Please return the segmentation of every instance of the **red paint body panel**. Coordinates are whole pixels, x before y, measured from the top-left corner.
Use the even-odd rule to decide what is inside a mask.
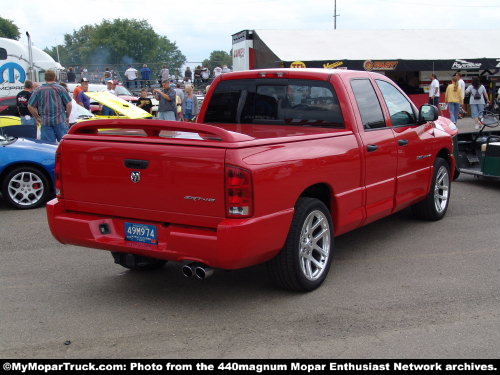
[[[175,261],[197,261],[216,268],[235,269],[257,264],[273,258],[284,245],[294,213],[294,205],[306,189],[319,184],[331,193],[331,208],[336,236],[397,211],[424,198],[429,190],[434,160],[443,149],[455,169],[450,134],[435,128],[433,123],[404,127],[392,127],[385,104],[383,110],[388,128],[365,132],[349,82],[351,78],[388,79],[376,73],[319,69],[271,69],[224,74],[215,79],[205,99],[196,123],[143,120],[103,120],[82,123],[73,127],[61,143],[62,196],[48,203],[47,211],[50,228],[54,236],[63,243],[137,254]],[[312,79],[330,82],[337,93],[345,124],[345,129],[273,125],[229,124],[208,125],[203,123],[208,104],[215,89],[222,80],[275,78],[277,73],[291,79]],[[229,165],[239,167],[251,172],[253,212],[252,217],[239,219],[227,218],[225,198],[225,168]],[[131,222],[156,225],[158,229],[158,246],[125,241],[125,222]],[[125,160],[147,160],[149,166],[141,171],[141,183],[131,182],[131,172],[137,170],[126,166]],[[144,130],[146,136],[100,134],[98,130],[115,127]],[[161,131],[197,133],[198,138],[167,138],[160,136]],[[112,229],[110,234],[101,234],[98,226],[105,223]],[[380,146],[376,152],[368,152],[366,146],[372,144]],[[408,146],[401,147],[397,142],[402,139],[409,140]],[[193,200],[185,197],[201,197],[207,200]]]

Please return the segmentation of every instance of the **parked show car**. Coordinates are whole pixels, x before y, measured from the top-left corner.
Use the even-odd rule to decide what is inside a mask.
[[[37,137],[37,129],[36,125],[22,125],[20,116],[0,116],[0,135],[36,139]]]
[[[114,111],[116,115],[110,116],[104,116],[95,114],[81,106],[72,98],[72,111],[69,117],[69,122],[70,126],[81,121],[85,121],[103,119],[141,119],[152,118],[151,114],[134,105],[129,103],[122,99],[107,92],[89,92],[88,94],[91,99],[100,106],[106,105]],[[20,117],[14,116],[0,116],[0,135],[37,139],[37,129],[36,125],[21,125],[21,121]]]
[[[139,98],[131,93],[127,88],[122,85],[116,85],[115,90],[115,95],[120,98],[132,104],[137,105]],[[106,92],[107,86],[103,84],[89,84],[89,89],[88,93],[93,93]],[[99,102],[91,99],[91,112],[95,113],[100,111],[102,107]],[[151,96],[153,106],[152,111],[154,115],[157,111],[158,105],[158,100]],[[69,92],[72,94],[74,90],[79,84],[67,84]]]
[[[107,106],[115,112],[115,115],[111,116],[95,115],[89,118],[85,118],[79,115],[80,120],[113,119],[123,118],[134,119],[139,119],[152,118],[151,114],[123,99],[108,92],[87,92],[87,94],[93,102],[98,104],[100,107]],[[77,104],[80,109],[82,107]]]
[[[13,208],[22,209],[36,208],[44,204],[54,193],[54,174],[56,145],[46,143],[31,139],[19,138],[3,135],[0,131],[0,182],[2,199]]]
[[[237,269],[267,262],[271,278],[281,287],[299,291],[310,291],[320,286],[326,278],[333,258],[335,237],[408,207],[421,219],[438,220],[445,216],[450,200],[451,184],[455,169],[452,136],[434,125],[436,121],[449,125],[446,119],[438,118],[437,107],[425,105],[418,109],[392,81],[381,74],[357,71],[318,69],[269,69],[223,74],[214,80],[207,94],[196,123],[136,120],[90,121],[74,125],[58,147],[56,172],[59,195],[47,205],[49,225],[54,236],[61,242],[111,251],[116,264],[130,269],[143,270],[161,267],[166,261],[183,262],[183,275],[203,279],[212,274],[214,269]]]

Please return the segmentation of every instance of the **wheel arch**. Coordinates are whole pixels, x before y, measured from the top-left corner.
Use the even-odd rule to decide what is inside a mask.
[[[441,158],[447,161],[450,166],[450,168],[453,164],[452,161],[451,152],[450,150],[446,148],[441,148],[443,149],[440,149],[436,156],[436,158]]]
[[[453,160],[452,155],[452,151],[451,151],[447,148],[444,148],[440,149],[436,156],[436,158],[441,158],[447,161],[448,165],[449,165],[450,169],[454,167],[454,170],[450,170],[451,176],[452,174],[452,178],[454,181],[458,177],[460,173],[455,161]]]
[[[303,197],[315,198],[319,200],[324,203],[330,213],[334,226],[337,227],[338,222],[336,204],[333,188],[332,189],[331,185],[325,182],[321,182],[312,185],[303,190],[299,196],[297,200]]]

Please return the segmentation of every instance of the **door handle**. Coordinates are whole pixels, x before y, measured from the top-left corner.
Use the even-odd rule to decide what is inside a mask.
[[[136,169],[147,169],[149,164],[149,161],[145,160],[130,159],[126,159],[124,160],[124,164],[127,168]]]
[[[398,144],[401,146],[405,146],[410,142],[406,139],[400,139],[399,141],[398,139]]]
[[[373,152],[377,150],[378,149],[378,145],[371,144],[367,146],[367,151],[369,152]]]

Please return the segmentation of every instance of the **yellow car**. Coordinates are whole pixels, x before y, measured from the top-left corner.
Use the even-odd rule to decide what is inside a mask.
[[[70,124],[84,121],[102,119],[117,119],[121,118],[132,119],[144,119],[153,117],[151,114],[119,97],[116,96],[108,92],[86,92],[85,94],[90,98],[102,105],[111,109],[117,114],[113,116],[94,115],[88,110],[73,102],[73,108],[70,117]]]
[[[21,121],[20,117],[14,116],[0,116],[0,128],[3,127],[8,126],[21,125]]]
[[[8,136],[28,138],[36,138],[37,130],[35,125],[22,125],[20,117],[16,116],[0,116],[0,136]]]
[[[95,115],[88,110],[76,103],[76,101],[72,100],[72,112],[70,116],[70,124],[84,121],[100,119],[116,119],[120,118],[135,119],[144,119],[153,117],[151,114],[136,106],[108,92],[87,92],[86,95],[100,104],[108,107],[115,111],[116,115],[110,116]],[[21,125],[21,119],[17,116],[0,116],[0,127]]]

